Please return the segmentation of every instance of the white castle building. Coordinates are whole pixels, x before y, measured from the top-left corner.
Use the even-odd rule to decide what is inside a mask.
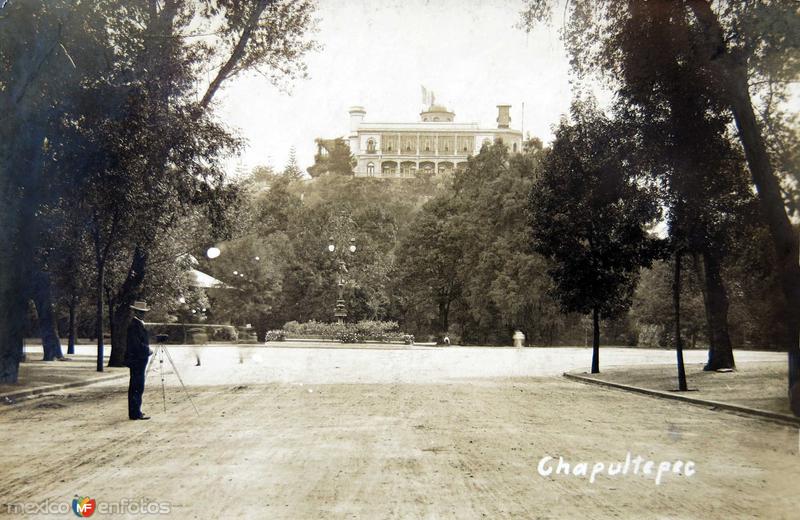
[[[407,123],[392,123],[364,122],[366,112],[363,107],[356,106],[349,109],[350,119],[349,147],[357,162],[355,169],[355,176],[394,177],[412,177],[419,173],[433,174],[438,173],[450,173],[465,166],[468,156],[479,153],[482,146],[498,140],[506,144],[511,152],[522,151],[522,132],[510,128],[510,105],[498,105],[497,128],[481,128],[478,123],[458,123],[454,121],[455,114],[440,105],[433,104],[420,114],[420,121]]]

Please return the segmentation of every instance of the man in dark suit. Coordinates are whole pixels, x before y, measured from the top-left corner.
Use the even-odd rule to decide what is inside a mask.
[[[146,371],[148,359],[152,352],[149,346],[149,336],[143,321],[144,314],[149,310],[145,301],[135,301],[131,307],[134,315],[127,329],[127,340],[125,358],[125,364],[130,370],[130,380],[128,392],[128,408],[130,420],[146,420],[150,418],[141,412],[142,396],[144,389]]]

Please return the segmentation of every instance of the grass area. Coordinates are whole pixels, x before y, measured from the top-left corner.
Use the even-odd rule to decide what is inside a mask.
[[[728,373],[704,372],[701,364],[686,364],[687,383],[690,390],[687,395],[698,398],[734,404],[762,410],[791,414],[787,392],[787,367],[785,362],[750,362],[739,364],[736,371]],[[586,375],[595,379],[661,391],[676,391],[678,387],[676,364],[644,367],[634,367],[602,369],[600,374]]]

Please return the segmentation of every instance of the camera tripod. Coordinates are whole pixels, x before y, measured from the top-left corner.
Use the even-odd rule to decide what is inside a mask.
[[[168,350],[164,342],[166,340],[159,335],[158,342],[150,360],[146,373],[148,375],[155,364],[155,360],[158,359],[158,370],[161,380],[162,402],[165,413],[166,411],[166,396],[164,370],[164,359],[166,358],[178,379],[185,394],[198,416],[200,415],[198,410],[189,393]]]

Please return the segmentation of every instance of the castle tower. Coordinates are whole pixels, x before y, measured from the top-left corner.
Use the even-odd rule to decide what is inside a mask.
[[[497,105],[498,110],[498,114],[497,121],[499,129],[508,129],[510,124],[511,119],[510,114],[510,105]]]
[[[353,106],[349,109],[350,119],[350,126],[349,141],[350,149],[353,154],[360,154],[360,145],[358,137],[358,129],[362,122],[366,114],[365,109],[361,106]]]

